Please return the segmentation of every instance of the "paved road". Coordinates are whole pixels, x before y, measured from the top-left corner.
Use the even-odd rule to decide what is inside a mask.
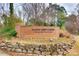
[[[0,56],[10,56],[4,52],[0,50]]]

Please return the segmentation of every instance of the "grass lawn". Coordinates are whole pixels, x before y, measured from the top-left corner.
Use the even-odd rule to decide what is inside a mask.
[[[67,53],[67,56],[79,56],[79,36],[77,36],[76,42],[73,48],[68,55]]]

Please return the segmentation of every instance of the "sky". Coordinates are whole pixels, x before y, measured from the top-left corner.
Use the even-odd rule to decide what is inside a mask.
[[[64,6],[67,11],[68,14],[71,14],[73,11],[74,13],[77,5],[76,3],[62,3],[58,5]]]

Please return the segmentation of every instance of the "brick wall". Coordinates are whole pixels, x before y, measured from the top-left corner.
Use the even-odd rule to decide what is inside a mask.
[[[23,26],[17,25],[16,28],[17,34],[18,32],[17,36],[21,38],[30,38],[34,39],[39,38],[49,38],[58,37],[59,35],[59,28],[52,27],[48,26]]]

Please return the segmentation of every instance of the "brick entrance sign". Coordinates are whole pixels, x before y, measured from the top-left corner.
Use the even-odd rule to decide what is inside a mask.
[[[16,26],[17,36],[21,38],[34,39],[47,39],[55,37],[58,37],[59,35],[59,30],[58,32],[59,28],[57,28],[49,26],[22,26],[18,25]]]

